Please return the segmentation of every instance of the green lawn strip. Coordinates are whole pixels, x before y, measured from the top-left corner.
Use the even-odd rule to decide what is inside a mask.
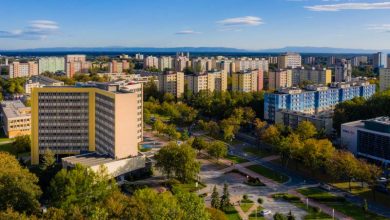
[[[237,164],[242,163],[249,162],[249,161],[243,158],[236,156],[232,155],[228,155],[224,157],[226,158],[224,159],[227,159]]]
[[[331,207],[340,212],[357,220],[369,219],[377,220],[388,219],[374,213],[369,212],[365,212],[360,206],[354,204],[347,201],[343,197],[339,197],[316,187],[311,188],[299,189],[298,191],[302,194],[312,199],[322,203],[330,207]]]
[[[238,212],[234,207],[235,206],[231,206],[225,210],[224,211],[225,214],[228,220],[241,220],[241,218]]]
[[[173,186],[178,189],[188,192],[194,192],[198,190],[202,189],[207,186],[203,184],[198,182],[198,187],[196,187],[196,183],[194,182],[192,183],[182,183],[174,184]]]
[[[262,158],[262,157],[266,157],[272,155],[274,155],[270,152],[266,151],[257,149],[256,147],[244,147],[243,150],[244,152],[255,155]]]
[[[306,211],[307,212],[307,216],[306,214],[305,219],[332,219],[332,217],[327,214],[322,212],[317,208],[313,207],[309,205],[309,207],[300,200],[300,198],[294,195],[285,193],[278,193],[271,196],[275,199],[281,199],[286,201],[289,202],[297,207],[302,209]]]
[[[285,175],[276,171],[272,170],[260,165],[252,165],[247,167],[245,167],[265,177],[273,180],[280,183],[284,183],[284,182],[288,181],[289,178]]]
[[[254,204],[252,200],[248,199],[242,199],[240,202],[240,206],[244,213],[248,212],[248,211]]]
[[[258,206],[249,216],[249,220],[262,220],[266,219],[262,216],[260,216],[260,212],[264,209],[260,206]]]
[[[332,185],[338,188],[342,189],[355,195],[357,195],[364,198],[368,200],[369,204],[372,201],[383,205],[390,209],[390,196],[381,192],[376,191],[375,194],[375,200],[372,191],[369,187],[363,186],[365,187],[362,187],[360,182],[351,182],[351,193],[349,190],[349,183],[347,182],[339,182],[337,183],[332,183]]]
[[[0,144],[0,151],[4,151],[14,155],[16,155],[15,149],[13,148],[12,143],[8,143],[6,144]]]
[[[351,217],[356,220],[368,220],[366,219],[375,220],[384,220],[389,219],[382,216],[369,212],[364,212],[364,210],[360,207],[356,205],[349,202],[325,202],[323,203],[346,215]]]

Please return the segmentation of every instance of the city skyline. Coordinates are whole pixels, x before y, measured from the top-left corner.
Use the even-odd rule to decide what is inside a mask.
[[[113,46],[136,47],[227,47],[256,50],[292,46],[332,47],[382,50],[390,48],[390,42],[386,41],[390,35],[390,24],[389,20],[390,2],[382,1],[338,0],[290,0],[258,1],[246,0],[188,1],[184,4],[178,0],[168,1],[156,0],[151,3],[145,1],[139,2],[120,0],[108,1],[98,1],[84,0],[73,4],[59,5],[57,0],[53,1],[43,0],[38,2],[27,0],[23,1],[2,1],[2,7],[8,9],[0,15],[0,42],[2,50],[54,47],[100,47]]]

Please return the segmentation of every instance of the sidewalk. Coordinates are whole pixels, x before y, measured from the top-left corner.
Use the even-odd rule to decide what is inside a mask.
[[[317,202],[311,199],[309,201],[309,206],[316,207],[322,210],[322,212],[323,212],[331,216],[333,216],[333,210],[334,210],[334,216],[336,219],[351,220],[353,219],[349,217],[342,213],[337,211],[323,204]],[[299,197],[301,201],[306,205],[307,199],[308,198],[299,193],[295,190],[289,190],[288,193]]]

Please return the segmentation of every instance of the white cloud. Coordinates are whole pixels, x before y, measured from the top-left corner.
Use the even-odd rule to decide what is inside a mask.
[[[345,3],[335,4],[323,5],[305,6],[306,9],[313,11],[332,11],[351,10],[369,10],[386,9],[390,9],[390,2],[380,2],[378,3]]]
[[[366,29],[371,30],[372,30],[380,32],[385,32],[390,33],[390,24],[372,24],[367,26],[369,27]]]
[[[179,31],[174,34],[179,35],[188,35],[201,34],[201,32],[199,32],[192,30],[181,30],[183,31]]]
[[[23,29],[9,30],[0,30],[0,38],[11,38],[20,39],[31,40],[44,39],[51,35],[55,34],[59,28],[58,24],[56,22],[48,20],[32,20],[34,21],[30,21],[28,26]]]
[[[253,16],[247,16],[243,17],[240,17],[224,19],[225,20],[217,21],[217,23],[218,23],[225,26],[256,26],[262,24],[263,24],[263,22],[261,18]]]

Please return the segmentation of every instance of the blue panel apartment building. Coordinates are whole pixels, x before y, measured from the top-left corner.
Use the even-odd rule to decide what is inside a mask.
[[[376,86],[372,85],[367,82],[361,82],[357,83],[334,83],[329,87],[318,85],[310,85],[304,89],[294,88],[283,88],[274,93],[266,93],[264,97],[264,118],[271,122],[275,122],[276,113],[280,110],[288,110],[310,114],[315,114],[329,110],[333,110],[338,103],[350,100],[356,97],[363,97],[367,99],[375,93]]]

